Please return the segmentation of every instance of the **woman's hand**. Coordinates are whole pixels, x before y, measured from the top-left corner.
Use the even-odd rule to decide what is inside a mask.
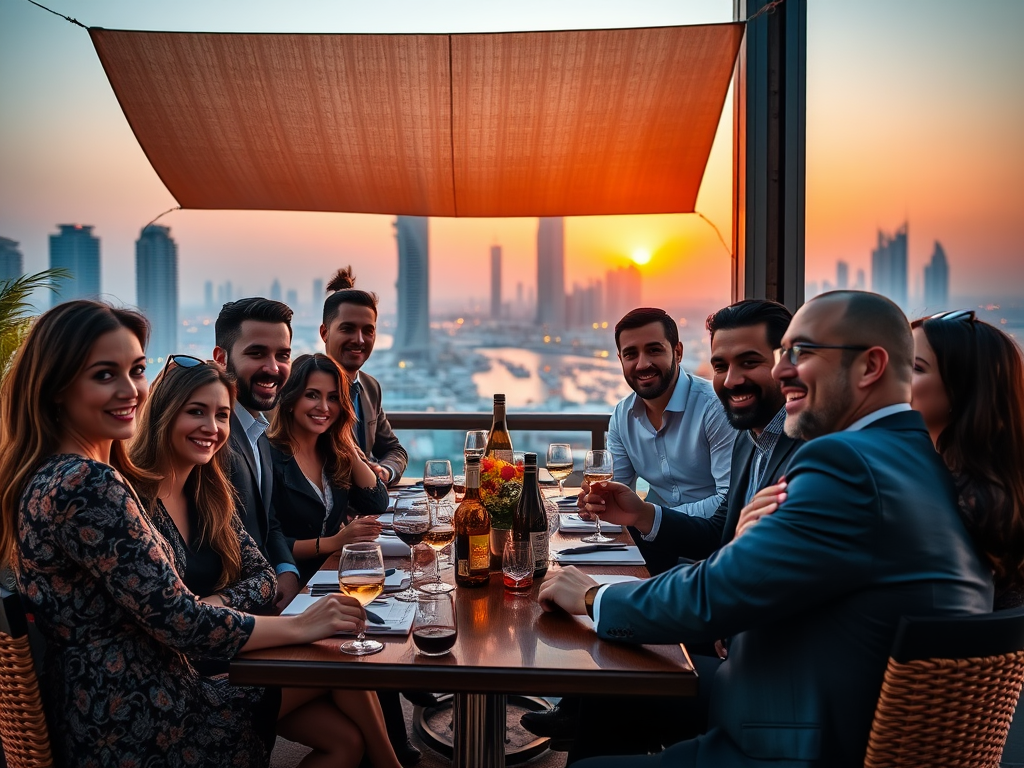
[[[325,638],[340,632],[357,633],[365,629],[365,613],[360,603],[353,598],[336,594],[329,594],[317,600],[301,614],[292,617],[297,635],[296,643],[306,643]]]
[[[338,540],[337,550],[341,548],[344,544],[348,544],[374,541],[381,533],[383,526],[376,517],[358,517],[342,528],[336,536]]]
[[[762,517],[772,513],[784,502],[787,496],[785,491],[787,484],[784,477],[777,484],[766,487],[759,491],[755,495],[741,511],[736,529],[735,538],[739,537]]]

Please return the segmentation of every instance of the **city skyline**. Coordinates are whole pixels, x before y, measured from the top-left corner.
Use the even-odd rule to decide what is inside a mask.
[[[146,351],[150,362],[162,363],[168,355],[176,353],[179,347],[178,324],[179,309],[178,256],[177,246],[168,227],[157,225],[148,225],[141,232],[136,244],[136,275],[138,308],[151,323],[151,332]]]

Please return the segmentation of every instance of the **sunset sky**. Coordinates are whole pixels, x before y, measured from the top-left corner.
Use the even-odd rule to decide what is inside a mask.
[[[810,1],[808,13],[807,156],[807,279],[834,279],[836,259],[867,270],[878,227],[891,231],[909,220],[912,288],[938,239],[950,258],[954,295],[989,296],[1024,294],[1024,103],[1019,79],[1024,71],[1024,1],[980,0],[967,6],[950,0]],[[48,266],[47,236],[61,223],[92,224],[101,239],[103,291],[127,303],[135,299],[134,242],[142,225],[176,203],[151,169],[119,108],[86,32],[21,0],[1,0],[0,5],[0,235],[20,241],[29,272]],[[458,32],[659,25],[731,21],[732,0],[597,2],[522,0],[516,3],[378,1],[374,3],[190,1],[159,4],[127,0],[53,1],[50,6],[91,26],[126,29],[277,32]],[[349,214],[177,211],[162,218],[179,245],[182,302],[200,302],[203,280],[231,280],[247,294],[265,293],[275,276],[309,302],[312,280],[352,262],[363,286],[379,291],[386,307],[393,302],[397,262],[391,217]],[[729,295],[729,256],[710,226],[694,215],[570,218],[566,224],[567,286],[599,277],[643,248],[653,256],[645,266],[644,302],[672,308],[690,300],[725,304]],[[438,305],[455,305],[469,294],[486,295],[490,245],[502,244],[505,255],[505,299],[513,298],[517,281],[534,286],[536,219],[431,219],[431,291]],[[727,105],[696,206],[728,237],[730,226],[731,103]]]

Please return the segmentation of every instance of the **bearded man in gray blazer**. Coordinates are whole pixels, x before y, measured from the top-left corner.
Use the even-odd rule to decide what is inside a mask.
[[[678,567],[646,582],[600,586],[574,568],[562,569],[542,584],[539,599],[546,609],[592,614],[599,637],[634,643],[702,642],[730,636],[730,654],[714,677],[708,732],[654,756],[598,758],[577,763],[588,768],[667,765],[706,768],[797,768],[862,765],[871,723],[896,625],[901,617],[990,612],[993,590],[990,570],[981,562],[960,519],[951,478],[932,446],[921,417],[909,409],[913,346],[909,325],[896,304],[876,294],[842,291],[821,295],[798,310],[783,340],[773,372],[786,398],[786,434],[810,441],[795,453],[787,471],[787,494],[778,508],[699,564]]]

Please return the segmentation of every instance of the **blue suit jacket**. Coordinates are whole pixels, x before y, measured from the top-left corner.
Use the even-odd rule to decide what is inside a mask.
[[[598,632],[602,637],[642,643],[697,642],[733,636],[729,657],[715,676],[708,733],[687,745],[695,766],[729,767],[861,766],[888,654],[900,616],[990,612],[992,605],[991,574],[980,560],[959,517],[951,478],[933,447],[919,414],[905,411],[880,420],[857,432],[841,432],[816,439],[799,448],[788,467],[788,499],[778,510],[699,564],[679,567],[643,583],[612,585],[601,594]]]

